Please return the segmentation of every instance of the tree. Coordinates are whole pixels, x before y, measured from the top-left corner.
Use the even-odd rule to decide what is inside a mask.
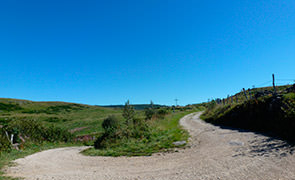
[[[133,106],[131,106],[129,100],[125,103],[125,105],[123,110],[123,114],[122,114],[125,119],[125,122],[127,126],[131,125],[131,124],[133,121],[135,114],[135,112]]]
[[[154,106],[152,105],[154,105],[152,101],[151,100],[150,107],[146,109],[145,110],[145,114],[146,118],[144,119],[148,120],[152,119],[152,118],[155,113]]]

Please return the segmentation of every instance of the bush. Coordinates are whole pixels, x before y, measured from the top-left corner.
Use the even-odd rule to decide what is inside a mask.
[[[116,132],[119,127],[119,120],[113,115],[111,115],[105,119],[102,124],[102,126],[105,132],[105,134],[109,135],[115,132]]]
[[[104,130],[104,133],[99,137],[95,140],[94,145],[94,146],[96,149],[106,147],[108,142],[109,143],[110,143],[119,138],[119,135],[120,137],[118,130],[119,132],[120,125],[119,120],[114,116],[112,115],[108,117],[103,121],[102,126]]]
[[[8,139],[6,135],[4,130],[2,129],[4,128],[0,128],[0,152],[3,151],[9,151],[11,148],[11,144]]]
[[[125,105],[123,111],[122,117],[123,116],[125,118],[125,122],[128,127],[131,123],[135,115],[135,112],[133,106],[130,105],[129,100],[125,103]]]
[[[168,111],[165,109],[162,108],[158,110],[157,113],[157,117],[163,119],[165,116],[166,115],[168,114]]]
[[[69,132],[61,128],[58,128],[52,125],[48,127],[45,126],[39,122],[33,119],[24,119],[22,120],[13,120],[7,125],[7,129],[9,133],[10,134],[14,134],[16,138],[20,136],[29,140],[29,141],[40,142],[46,141],[51,142],[69,142],[73,139],[73,135]],[[21,140],[17,139],[15,141],[19,142]]]
[[[72,141],[74,136],[69,132],[66,130],[62,128],[60,128],[56,127],[52,125],[50,126],[45,128],[43,134],[44,141],[45,140],[51,142],[70,142]]]
[[[0,107],[1,111],[8,111],[21,110],[22,109],[18,104],[6,103],[0,103]]]
[[[146,122],[142,119],[137,118],[133,118],[132,125],[129,122],[129,126],[123,125],[125,126],[120,126],[119,120],[114,116],[110,116],[104,120],[102,124],[103,130],[104,128],[104,133],[99,137],[98,137],[94,143],[94,146],[96,149],[107,148],[115,146],[119,143],[121,144],[123,142],[134,139],[138,139],[149,138],[150,136],[150,132],[149,127]]]
[[[207,108],[210,110],[214,109],[215,105],[216,107],[216,102],[217,101],[213,100],[207,104]]]
[[[145,119],[148,120],[152,119],[152,118],[155,114],[155,110],[154,106],[153,101],[151,101],[149,107],[145,109]]]
[[[137,138],[141,139],[145,137],[145,138],[149,138],[150,136],[150,128],[147,123],[144,123],[146,122],[142,119],[136,118],[134,120],[134,127],[132,131],[132,136],[133,138]]]
[[[148,120],[152,119],[153,115],[154,117],[155,111],[155,110],[151,108],[147,108],[146,110],[145,108],[145,119]]]

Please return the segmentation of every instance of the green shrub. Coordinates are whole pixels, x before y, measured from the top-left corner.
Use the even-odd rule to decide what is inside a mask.
[[[40,142],[46,141],[51,142],[60,142],[60,141],[64,142],[68,142],[72,140],[73,136],[71,133],[61,128],[58,128],[52,125],[50,126],[45,126],[39,122],[33,119],[21,119],[23,120],[17,119],[19,120],[14,120],[9,123],[7,127],[7,128],[10,133],[15,135],[15,137],[22,136],[23,138],[27,138],[29,141]]]
[[[109,116],[103,121],[102,126],[104,130],[104,133],[95,140],[94,145],[94,146],[96,149],[105,147],[110,143],[111,143],[122,136],[123,135],[120,135],[122,131],[120,131],[120,125],[119,121],[115,116],[111,115],[112,116]]]
[[[284,98],[287,100],[295,100],[295,93],[291,92],[292,93],[288,93],[284,95]]]
[[[157,117],[161,119],[162,119],[166,116],[165,115],[169,114],[167,113],[169,112],[165,109],[162,108],[158,110],[157,113]]]
[[[131,124],[135,115],[135,112],[133,106],[131,106],[129,100],[125,103],[125,104],[122,115],[125,119],[125,124],[128,126]]]
[[[8,139],[6,135],[4,130],[2,129],[4,128],[0,128],[0,154],[2,150],[3,151],[9,151],[11,148],[11,144]]]
[[[145,136],[145,138],[149,138],[150,136],[150,128],[146,122],[142,119],[138,118],[135,118],[134,121],[134,126],[132,132],[132,137],[135,138],[143,139]]]
[[[149,107],[145,109],[145,119],[148,120],[152,119],[152,118],[155,114],[155,110],[154,106],[153,101],[151,101]]]
[[[49,125],[51,126],[45,128],[43,133],[42,135],[44,139],[45,140],[51,142],[71,142],[73,139],[73,135],[69,132],[66,130],[62,128],[56,127],[52,125]]]
[[[120,124],[118,118],[117,118],[113,115],[108,116],[104,121],[103,120],[102,126],[105,132],[105,134],[109,135],[116,132],[119,127]]]
[[[210,110],[214,109],[217,103],[215,103],[217,102],[213,100],[207,104],[207,108]]]
[[[56,117],[49,117],[45,119],[46,122],[55,123],[59,122],[62,120],[60,118]]]
[[[155,111],[155,110],[151,108],[147,108],[146,110],[145,108],[145,119],[148,120],[152,119],[153,115],[154,117]]]
[[[6,103],[0,103],[0,107],[1,111],[8,111],[21,110],[22,109],[18,104]]]
[[[150,134],[149,127],[145,122],[143,119],[137,118],[133,118],[132,120],[132,124],[130,123],[126,126],[120,126],[119,121],[115,116],[110,116],[104,120],[102,124],[103,130],[104,128],[104,133],[100,136],[98,137],[94,143],[94,147],[97,149],[105,148],[109,148],[123,142],[133,139],[138,139],[149,138]]]
[[[67,105],[60,105],[52,106],[48,107],[45,111],[45,113],[52,114],[54,114],[62,112],[69,112],[75,110],[81,110],[86,107],[84,107],[78,104],[71,104]]]

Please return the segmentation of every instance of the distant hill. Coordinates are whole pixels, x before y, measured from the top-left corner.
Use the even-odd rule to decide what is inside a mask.
[[[135,110],[143,110],[150,107],[150,104],[135,104],[131,105],[133,106]],[[118,109],[123,109],[124,107],[124,105],[104,105],[102,106],[99,107],[111,108]],[[155,108],[168,107],[165,105],[154,104],[153,107]]]
[[[4,98],[0,98],[0,126],[7,123],[12,120],[21,120],[32,119],[37,120],[47,125],[54,125],[65,129],[71,131],[75,131],[77,135],[81,135],[99,132],[103,132],[101,125],[102,121],[107,117],[112,114],[112,115],[121,116],[121,110],[89,105],[73,103],[61,102],[40,102],[25,100]],[[78,127],[82,130],[77,130]]]

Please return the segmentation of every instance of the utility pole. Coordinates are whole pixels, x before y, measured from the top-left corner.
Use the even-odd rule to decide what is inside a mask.
[[[177,98],[175,99],[176,105],[177,106],[178,99]]]

